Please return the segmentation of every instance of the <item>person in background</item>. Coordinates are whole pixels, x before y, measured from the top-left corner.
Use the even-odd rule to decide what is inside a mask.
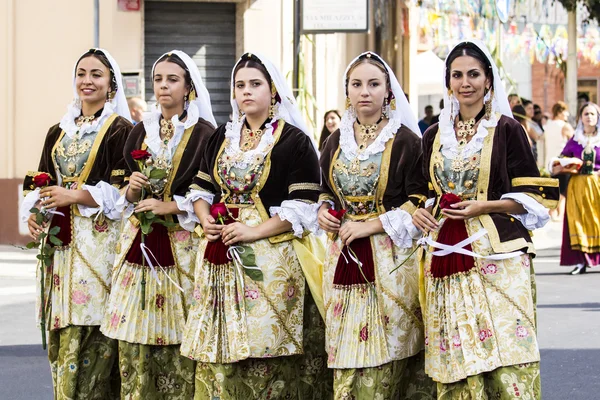
[[[521,125],[526,133],[529,131],[529,127],[528,120],[526,116],[526,112],[524,107],[520,104],[518,104],[512,108],[512,112],[514,117]],[[529,143],[533,148],[533,143],[534,143],[529,135],[527,135],[527,138]]]
[[[567,104],[559,100],[552,108],[553,118],[546,123],[545,130],[544,153],[545,153],[544,164],[550,170],[552,169],[550,165],[552,159],[559,156],[566,143],[573,135],[573,128],[567,122],[569,115]],[[564,213],[565,207],[565,199],[569,175],[561,174],[557,176],[559,181],[560,195],[559,205],[556,209],[549,211],[553,221],[558,221]]]
[[[319,142],[319,151],[321,151],[327,138],[334,132],[339,128],[339,124],[341,120],[341,116],[337,110],[333,109],[326,112],[324,116],[324,124],[320,135]]]
[[[425,117],[417,123],[422,134],[423,133],[424,133],[427,128],[432,124],[433,116],[433,108],[431,105],[427,105],[424,110],[425,112]]]
[[[439,113],[432,118],[430,126],[431,125],[438,123],[441,111],[444,107],[444,99],[442,98],[439,103],[439,105],[440,113]]]
[[[537,156],[537,160],[538,168],[546,168],[543,164],[544,156],[544,130],[542,122],[542,111],[540,106],[534,103],[533,108],[533,115],[530,122],[530,129],[534,132],[537,137],[536,146]]]
[[[569,140],[561,153],[561,157],[573,157],[582,161],[563,167],[553,159],[553,173],[558,174],[571,174],[566,197],[566,211],[563,230],[560,265],[569,266],[575,266],[570,275],[578,275],[586,272],[586,268],[600,265],[600,200],[600,163],[599,108],[595,103],[586,103],[580,109],[578,115],[578,124],[573,137]]]
[[[583,92],[579,93],[578,92],[577,101],[577,110],[581,110],[582,106],[590,102],[590,98],[588,94]]]
[[[127,99],[127,103],[131,114],[134,125],[142,121],[143,115],[147,110],[147,103],[142,99],[138,97],[132,97]]]
[[[525,112],[524,116],[526,121],[526,131],[532,145],[532,150],[537,163],[537,159],[538,161],[537,141],[540,140],[540,136],[534,128],[534,124],[532,119],[534,114],[534,106],[532,101],[526,99],[522,99],[522,106]]]
[[[513,93],[509,95],[508,98],[509,105],[511,109],[511,111],[513,107],[519,104],[521,104],[521,99],[518,94],[514,93]]]

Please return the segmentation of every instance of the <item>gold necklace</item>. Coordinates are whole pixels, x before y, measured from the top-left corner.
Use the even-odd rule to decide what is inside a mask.
[[[247,121],[245,121],[245,126],[242,132],[242,138],[240,148],[243,151],[248,151],[254,149],[261,139],[264,132],[264,127],[267,121],[261,125],[261,128],[254,130],[251,129]]]
[[[359,131],[359,140],[357,144],[360,152],[366,149],[368,140],[374,140],[377,136],[377,131],[379,123],[384,119],[382,115],[377,122],[373,124],[361,124],[357,117],[356,121],[358,125]]]
[[[474,128],[476,123],[475,117],[465,121],[458,120],[457,125],[456,133],[459,139],[458,138],[459,147],[464,147],[467,143],[467,139],[475,135],[476,131]]]
[[[77,127],[81,127],[83,124],[92,122],[96,119],[96,115],[87,116],[81,115],[75,120]]]
[[[168,142],[172,137],[174,133],[174,126],[172,121],[164,118],[163,117],[160,121],[160,134],[163,139],[163,143],[167,144]]]

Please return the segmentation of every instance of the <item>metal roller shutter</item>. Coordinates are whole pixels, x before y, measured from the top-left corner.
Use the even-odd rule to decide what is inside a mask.
[[[182,50],[193,58],[209,91],[215,119],[220,124],[228,121],[231,110],[229,99],[230,74],[236,60],[235,55],[236,48],[235,37],[236,32],[235,19],[236,5],[231,3],[162,2],[145,1],[144,51],[145,81],[145,96],[147,101],[154,102],[153,86],[151,76],[151,69],[154,62],[164,53],[174,49]]]

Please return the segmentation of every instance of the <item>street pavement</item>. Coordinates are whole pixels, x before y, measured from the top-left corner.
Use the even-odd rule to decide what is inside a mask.
[[[562,223],[549,223],[546,227],[536,232],[533,238],[539,255],[534,261],[536,271],[538,294],[538,334],[542,357],[541,370],[543,399],[552,400],[579,400],[600,399],[600,267],[580,276],[567,275],[569,268],[558,266]],[[0,400],[27,400],[52,399],[52,385],[46,352],[42,350],[40,333],[35,327],[34,309],[35,299],[35,252],[25,251],[9,246],[0,246]]]

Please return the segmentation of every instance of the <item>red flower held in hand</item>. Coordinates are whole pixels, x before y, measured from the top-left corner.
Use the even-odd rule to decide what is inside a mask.
[[[151,157],[151,155],[148,151],[144,150],[133,150],[130,154],[134,160],[145,160]]]
[[[227,218],[228,214],[228,213],[226,205],[223,203],[217,203],[210,206],[210,212],[211,216],[216,220],[214,221],[219,221],[222,225]]]
[[[441,209],[446,209],[451,208],[451,205],[461,202],[462,200],[460,197],[452,193],[446,193],[442,195],[439,205]]]
[[[44,187],[50,184],[51,180],[51,176],[49,174],[45,173],[40,173],[33,178],[33,181],[36,187]]]
[[[329,209],[328,211],[330,215],[341,221],[347,210],[343,209],[339,210]]]

